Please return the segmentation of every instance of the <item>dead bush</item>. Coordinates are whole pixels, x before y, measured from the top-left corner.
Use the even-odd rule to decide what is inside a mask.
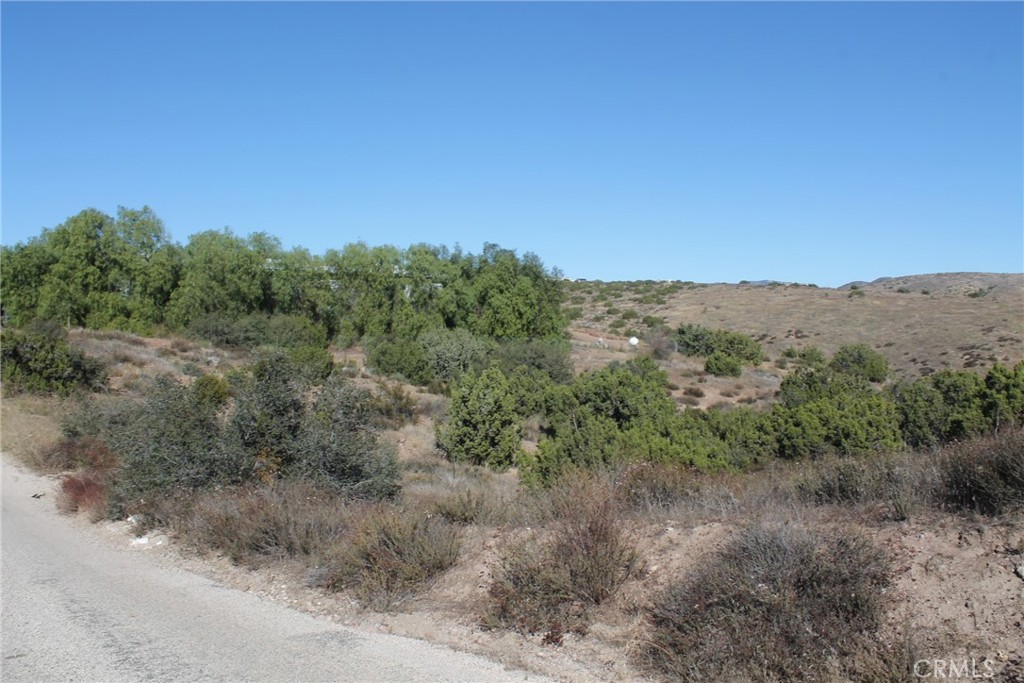
[[[350,589],[361,603],[376,610],[387,610],[422,589],[457,561],[461,547],[459,529],[443,519],[402,510],[392,506],[365,507],[365,512],[346,541],[336,545],[317,574],[317,584],[330,590]]]
[[[439,499],[434,502],[434,511],[448,521],[458,524],[471,524],[483,515],[486,508],[486,500],[483,494],[469,490],[465,490]]]
[[[80,469],[104,472],[111,470],[117,465],[117,459],[105,443],[94,437],[84,436],[63,439],[38,450],[33,464],[45,472],[61,472]]]
[[[107,499],[107,482],[102,474],[92,471],[86,471],[67,475],[61,481],[60,490],[57,501],[58,510],[63,513],[70,514],[85,512],[96,522],[105,515]]]
[[[353,525],[353,510],[342,497],[332,491],[299,481],[277,481],[269,485],[250,486],[200,492],[183,498],[165,497],[149,511],[158,521],[171,527],[187,541],[199,546],[222,552],[234,561],[251,566],[256,566],[267,560],[289,557],[314,562],[327,553]]]
[[[630,509],[640,511],[666,510],[692,496],[697,484],[693,471],[682,466],[662,463],[641,462],[632,464],[621,471],[616,477],[618,498]]]
[[[1016,428],[988,437],[979,438],[953,445],[945,449],[941,462],[941,487],[938,495],[941,503],[956,510],[969,511],[987,515],[999,515],[1024,506],[1024,429]]]
[[[757,681],[828,679],[830,667],[840,666],[844,656],[860,651],[880,625],[884,606],[883,593],[891,576],[886,558],[863,538],[843,531],[813,533],[792,524],[770,528],[755,525],[740,533],[728,546],[681,579],[655,600],[650,616],[653,634],[644,652],[643,665],[674,680],[695,681],[749,679]]]
[[[614,484],[605,475],[595,474],[577,478],[555,489],[550,495],[554,517],[549,534],[531,536],[509,545],[503,553],[490,589],[491,605],[484,618],[485,625],[506,627],[525,633],[546,632],[553,640],[566,631],[585,632],[588,608],[606,601],[623,582],[640,571],[641,563],[636,546],[629,538],[620,514],[620,507]]]

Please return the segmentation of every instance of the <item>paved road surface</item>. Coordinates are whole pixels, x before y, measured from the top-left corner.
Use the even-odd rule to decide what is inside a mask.
[[[411,681],[544,681],[542,676],[509,670],[486,659],[407,638],[355,631],[220,585],[198,575],[160,565],[144,555],[101,542],[55,512],[53,483],[24,471],[2,457],[2,575],[0,605],[2,616],[0,677],[4,682],[23,681],[188,681],[337,681],[342,682]],[[35,500],[31,494],[45,491],[47,495]]]

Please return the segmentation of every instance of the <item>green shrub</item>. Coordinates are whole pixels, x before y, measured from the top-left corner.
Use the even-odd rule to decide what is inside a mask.
[[[798,357],[803,366],[813,369],[820,369],[824,368],[827,362],[825,355],[821,350],[814,346],[808,346],[798,352]]]
[[[187,327],[187,334],[196,339],[202,339],[216,345],[233,345],[237,338],[237,331],[234,327],[235,319],[224,313],[207,313],[191,319]]]
[[[198,377],[193,383],[191,387],[192,394],[199,403],[208,405],[211,409],[215,411],[226,405],[230,397],[230,387],[227,380],[220,376],[212,374],[205,374]]]
[[[250,374],[242,380],[227,427],[228,448],[254,463],[258,475],[266,481],[273,480],[278,474],[292,466],[296,456],[295,449],[305,410],[302,393],[304,387],[294,367],[282,352],[274,352],[261,357],[252,365]]]
[[[705,364],[705,371],[713,375],[721,377],[725,376],[738,377],[742,374],[742,362],[737,358],[720,351],[716,351],[707,357]]]
[[[1024,369],[1011,371],[997,364],[984,380],[972,372],[946,369],[910,382],[900,382],[892,387],[891,394],[898,408],[904,437],[909,445],[916,447],[931,447],[958,439],[969,438],[989,431],[998,424],[1011,425],[1020,422],[1024,403],[1021,399],[1024,382]]]
[[[225,382],[217,378],[202,377],[188,389],[167,378],[157,379],[139,402],[127,399],[102,404],[86,403],[70,413],[62,429],[68,437],[94,436],[106,443],[121,462],[110,484],[115,511],[137,507],[143,499],[247,482],[253,478],[269,483],[283,479],[303,479],[351,497],[390,498],[398,492],[398,466],[393,450],[379,442],[371,423],[375,408],[369,392],[350,386],[342,377],[333,377],[312,396],[303,382],[297,381],[285,355],[275,354],[260,359],[236,387],[237,397],[226,413]]]
[[[421,344],[412,340],[396,338],[373,339],[367,342],[367,365],[382,373],[402,378],[414,384],[422,386],[428,385],[434,377],[426,352]]]
[[[446,329],[436,329],[423,334],[419,339],[428,366],[433,377],[444,382],[455,382],[467,372],[484,366],[492,345],[487,341],[477,337],[468,331],[460,328],[452,330]]]
[[[351,498],[388,499],[396,496],[400,489],[400,477],[396,455],[392,447],[380,441],[372,424],[375,407],[371,394],[339,377],[331,377],[304,415],[293,455],[293,470],[284,472],[286,476],[316,482]]]
[[[0,330],[0,363],[2,367],[3,393],[10,396],[19,392],[68,394],[77,389],[97,391],[105,388],[107,379],[106,369],[100,361],[89,357],[68,344],[64,331],[57,325],[41,325],[23,332],[7,329]]]
[[[467,375],[456,385],[451,398],[447,423],[437,427],[437,444],[450,459],[504,470],[513,464],[520,449],[521,439],[520,419],[516,410],[516,402],[507,379],[499,368],[489,368],[479,375]]]
[[[627,364],[611,364],[603,369],[582,374],[570,386],[552,386],[545,398],[545,423],[537,452],[523,455],[520,462],[520,474],[530,483],[551,483],[566,469],[644,460],[683,463],[702,468],[726,467],[725,445],[716,437],[703,417],[677,412],[675,403],[666,391],[667,376],[650,357],[639,357]]]
[[[107,422],[96,426],[121,462],[113,478],[111,496],[117,508],[131,507],[155,493],[204,488],[217,484],[225,485],[237,483],[247,478],[251,467],[236,449],[229,448],[221,434],[221,423],[217,418],[216,407],[199,395],[169,379],[159,378],[139,403],[125,401],[107,416]]]
[[[650,616],[653,632],[642,663],[662,675],[682,681],[731,680],[817,680],[825,677],[834,658],[854,653],[881,626],[885,590],[891,580],[887,559],[863,538],[845,532],[814,533],[792,525],[770,528],[754,526],[740,533],[724,549],[673,584],[655,600]]]
[[[789,375],[782,381],[777,396],[781,404],[789,409],[823,399],[837,399],[872,395],[874,390],[866,380],[855,375],[839,374],[826,370],[818,370],[801,367]]]
[[[858,377],[877,383],[885,381],[889,373],[888,362],[885,357],[865,344],[854,344],[841,347],[833,357],[829,365],[833,371]]]
[[[995,429],[1010,425],[1024,425],[1024,361],[1020,361],[1011,369],[997,363],[990,369],[985,378],[984,411]]]
[[[377,389],[368,394],[370,413],[368,420],[371,425],[384,428],[396,429],[415,421],[417,407],[415,399],[404,386],[398,383],[391,383],[385,380],[378,380]]]
[[[553,386],[554,382],[549,375],[538,369],[520,365],[508,375],[509,388],[514,399],[516,413],[522,418],[528,418],[543,411],[546,392]]]
[[[243,316],[227,324],[216,314],[210,314],[194,321],[189,325],[192,333],[215,343],[246,348],[269,346],[289,349],[301,347],[314,347],[325,348],[327,344],[327,336],[324,329],[316,325],[306,317],[290,315],[276,315],[254,314]]]
[[[677,339],[679,351],[682,355],[707,357],[717,352],[734,357],[745,363],[756,365],[763,361],[764,355],[760,345],[753,339],[746,335],[726,330],[713,330],[694,324],[682,324],[677,331]]]
[[[844,455],[863,455],[899,450],[903,444],[896,407],[888,397],[876,394],[861,395],[843,395],[822,398],[791,408],[776,406],[771,413],[780,456],[788,458],[816,457],[832,453]]]
[[[312,384],[321,382],[327,379],[334,370],[334,358],[327,349],[320,346],[306,345],[303,346],[295,346],[289,349],[287,356],[300,379],[304,382]]]

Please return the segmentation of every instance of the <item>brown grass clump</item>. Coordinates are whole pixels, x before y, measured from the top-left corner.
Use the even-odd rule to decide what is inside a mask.
[[[4,397],[0,404],[0,450],[16,457],[34,470],[41,471],[40,466],[35,462],[41,450],[40,445],[53,442],[61,436],[58,416],[63,405],[59,398],[51,396],[39,396],[26,394],[13,397]]]
[[[448,522],[437,517],[425,516],[390,506],[368,507],[351,535],[344,543],[335,546],[331,558],[319,569],[316,583],[330,590],[351,589],[362,604],[378,610],[387,610],[419,591],[457,562],[461,546],[459,530]]]
[[[313,561],[326,553],[355,523],[356,512],[342,498],[331,492],[303,482],[279,481],[270,485],[201,492],[186,500],[169,498],[161,501],[153,512],[160,522],[166,523],[189,542],[222,552],[235,562],[256,566],[269,559],[295,558],[300,560]]]
[[[435,512],[445,519],[453,523],[466,525],[474,523],[484,515],[488,501],[483,494],[469,490],[464,490],[437,500],[433,503]]]
[[[642,664],[674,680],[693,681],[752,679],[756,681],[787,680],[825,680],[838,661],[860,650],[881,624],[884,604],[883,591],[889,584],[890,572],[886,558],[863,538],[843,531],[813,533],[791,524],[772,528],[753,526],[740,533],[728,546],[656,597],[650,616],[652,633]]]
[[[642,462],[630,464],[616,476],[618,497],[627,508],[639,512],[663,512],[691,496],[698,485],[697,477],[692,469],[673,464]]]
[[[70,470],[78,470],[71,474],[66,474],[61,480],[57,501],[58,510],[67,515],[85,511],[94,522],[105,517],[107,506],[109,475],[117,467],[117,458],[104,443],[92,436],[64,439],[37,450],[33,459],[33,466],[44,472],[66,472]]]
[[[1024,506],[1024,429],[1018,428],[1004,431],[990,437],[976,439],[946,447],[941,465],[941,480],[940,501],[946,505],[960,511],[971,511],[988,515],[999,515]]]
[[[92,520],[97,521],[103,518],[106,510],[107,498],[107,483],[103,474],[92,471],[85,471],[79,473],[67,475],[62,479],[57,501],[58,510],[65,514],[72,514],[80,512],[86,512]]]
[[[91,470],[97,472],[106,472],[117,466],[117,459],[104,442],[90,436],[66,438],[39,449],[34,460],[34,465],[43,472],[60,472],[77,469]]]
[[[490,590],[492,603],[483,621],[489,626],[510,628],[525,633],[545,632],[547,641],[557,642],[565,631],[586,632],[588,609],[607,600],[624,581],[640,572],[641,562],[636,546],[629,538],[620,514],[620,506],[614,485],[607,477],[597,474],[574,479],[553,491],[549,502],[554,520],[548,535],[533,534],[512,543],[505,549]]]

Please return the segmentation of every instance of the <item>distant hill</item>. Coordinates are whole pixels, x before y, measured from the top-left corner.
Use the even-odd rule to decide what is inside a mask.
[[[636,334],[642,338],[659,319],[672,328],[686,322],[741,331],[758,339],[773,361],[789,347],[817,346],[830,355],[846,343],[866,343],[884,353],[897,376],[913,377],[946,368],[983,370],[997,362],[1011,364],[1024,359],[1024,273],[939,273],[878,278],[872,282],[850,283],[838,289],[771,282],[734,284],[660,283],[571,283],[567,289],[576,331],[614,340]]]

